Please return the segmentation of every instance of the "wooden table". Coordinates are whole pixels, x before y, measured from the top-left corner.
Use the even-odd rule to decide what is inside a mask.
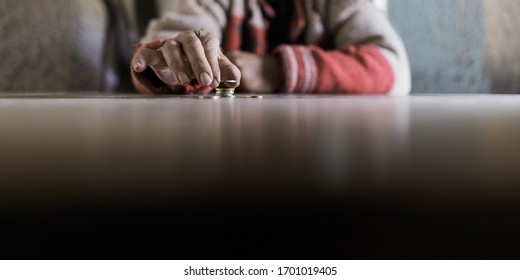
[[[86,94],[0,94],[0,215],[1,235],[0,258],[135,258],[139,259],[284,258],[377,258],[520,258],[520,96],[463,95],[415,96],[407,98],[330,96],[267,95],[262,99],[239,97],[232,99],[200,99],[195,96],[158,96]]]

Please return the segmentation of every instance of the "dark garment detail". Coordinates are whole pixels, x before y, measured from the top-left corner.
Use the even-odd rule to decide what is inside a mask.
[[[267,36],[269,45],[268,47],[269,53],[278,46],[283,44],[287,44],[292,43],[290,40],[290,25],[294,15],[294,0],[268,0],[268,2],[273,8],[276,12],[276,16],[274,18],[270,18],[266,15],[269,22],[269,27]]]
[[[158,10],[157,6],[156,1],[142,1],[137,0],[139,1],[135,1],[135,12],[137,16],[136,20],[137,22],[137,26],[140,38],[141,36],[142,38],[145,34],[150,21],[158,16]]]

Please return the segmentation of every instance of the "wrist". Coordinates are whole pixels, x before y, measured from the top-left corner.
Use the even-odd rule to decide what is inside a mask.
[[[273,92],[278,92],[282,90],[284,81],[283,72],[283,67],[280,56],[275,55],[273,56],[266,56],[266,66],[264,69],[265,73],[264,74],[269,84],[268,89]]]

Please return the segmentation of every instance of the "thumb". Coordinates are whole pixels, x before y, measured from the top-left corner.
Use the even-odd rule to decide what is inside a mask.
[[[219,57],[219,67],[221,71],[221,81],[223,81],[226,86],[235,88],[240,86],[241,74],[241,72],[238,67],[231,62],[226,56],[222,55],[220,56]],[[231,83],[229,84],[225,82],[227,80],[236,80],[236,83]]]

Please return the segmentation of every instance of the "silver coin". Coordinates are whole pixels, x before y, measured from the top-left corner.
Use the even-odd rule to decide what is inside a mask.
[[[231,80],[223,80],[222,83],[231,84],[236,84],[237,82],[237,80],[233,80],[229,79]]]

